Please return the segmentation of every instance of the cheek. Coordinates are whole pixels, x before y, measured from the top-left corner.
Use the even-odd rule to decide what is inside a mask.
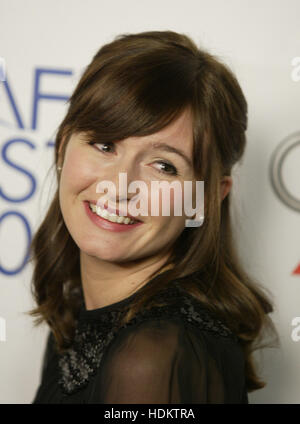
[[[61,179],[60,183],[62,187],[62,190],[66,190],[70,193],[77,193],[82,190],[90,184],[90,176],[92,175],[89,170],[88,161],[80,149],[74,149],[69,151],[65,158],[61,175]]]
[[[160,226],[168,227],[168,231],[172,232],[176,232],[181,230],[184,225],[185,221],[184,211],[183,206],[183,193],[182,186],[178,185],[165,191],[160,188],[158,192],[154,190],[150,195],[151,200],[151,204],[155,211],[158,216],[151,215],[153,222],[157,222]],[[150,205],[149,207],[149,215],[151,214]]]

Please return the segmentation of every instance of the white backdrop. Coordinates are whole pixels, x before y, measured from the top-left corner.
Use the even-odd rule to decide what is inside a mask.
[[[130,0],[124,1],[80,0],[0,0],[0,66],[5,63],[5,82],[0,82],[0,280],[0,403],[31,403],[39,384],[41,364],[48,328],[44,325],[37,329],[33,329],[33,319],[23,314],[34,306],[30,291],[31,267],[22,265],[27,253],[29,240],[41,221],[55,188],[55,175],[50,169],[53,158],[53,139],[58,125],[66,111],[66,100],[71,93],[81,73],[101,45],[110,41],[120,33],[153,30],[173,30],[190,35],[197,44],[206,48],[228,64],[236,74],[248,101],[249,113],[248,145],[242,165],[235,170],[233,186],[235,223],[241,256],[248,271],[273,293],[276,309],[272,316],[281,337],[281,347],[277,349],[266,349],[256,357],[262,375],[267,381],[267,387],[249,395],[249,403],[300,403],[300,317],[300,277],[300,69],[300,0],[208,0]],[[278,147],[282,147],[276,157],[272,156]],[[291,141],[284,139],[292,134]]]

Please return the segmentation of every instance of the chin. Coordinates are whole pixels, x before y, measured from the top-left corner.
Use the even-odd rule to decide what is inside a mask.
[[[110,248],[100,247],[99,245],[99,241],[98,239],[98,243],[91,243],[91,241],[87,242],[81,242],[78,246],[81,251],[85,254],[94,257],[96,257],[102,260],[110,262],[120,262],[126,259],[124,257],[121,252],[117,252],[116,249]]]

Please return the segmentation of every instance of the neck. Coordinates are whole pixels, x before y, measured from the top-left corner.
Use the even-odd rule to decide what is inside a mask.
[[[150,275],[161,267],[166,261],[169,256],[161,256],[158,258],[149,258],[128,263],[115,263],[101,260],[97,257],[89,255],[80,250],[80,261],[82,286],[86,309],[89,310],[100,308],[112,304],[130,296],[150,280]],[[158,274],[173,267],[170,263],[162,269]]]

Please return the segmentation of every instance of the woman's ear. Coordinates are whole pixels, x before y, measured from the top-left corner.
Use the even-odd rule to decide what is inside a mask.
[[[231,189],[233,182],[232,177],[230,176],[226,176],[222,178],[221,185],[221,201],[225,200],[224,199],[227,195]]]

